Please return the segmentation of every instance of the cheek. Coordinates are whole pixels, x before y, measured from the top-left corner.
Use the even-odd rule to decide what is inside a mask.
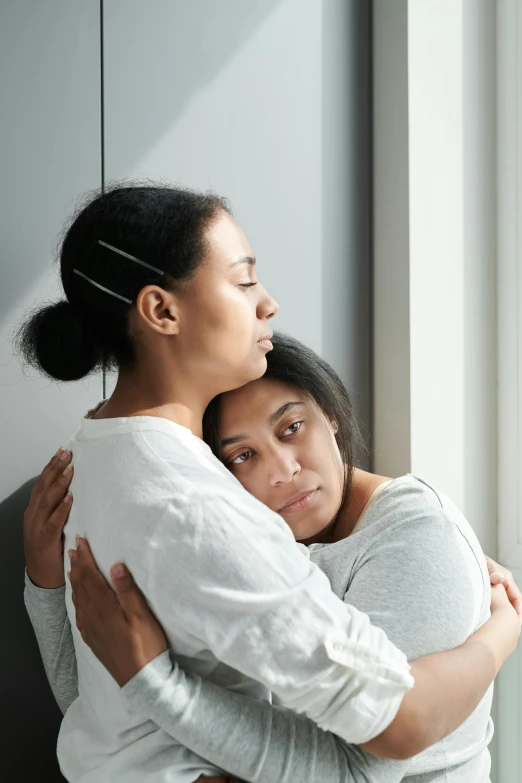
[[[240,482],[245,489],[257,499],[270,507],[269,498],[269,487],[265,477],[261,475],[260,471],[256,471],[252,469],[247,472],[239,470],[235,471],[231,471]]]
[[[229,334],[233,334],[237,337],[248,337],[255,331],[256,315],[256,310],[253,299],[251,299],[248,293],[236,287],[218,287],[210,296],[205,297],[205,302],[201,303],[199,311],[202,315],[202,319],[207,329],[219,331]]]
[[[322,423],[307,445],[307,454],[310,455],[307,463],[308,467],[318,475],[325,492],[325,496],[331,497],[333,502],[340,504],[342,498],[343,484],[343,470],[338,454],[334,449],[330,434],[324,431]]]
[[[212,365],[208,369],[221,367],[225,372],[248,361],[248,351],[253,352],[253,344],[256,331],[256,312],[246,295],[240,290],[224,288],[216,284],[214,292],[210,287],[204,291],[197,291],[187,300],[185,309],[186,325],[184,337],[185,350],[187,354],[199,357],[199,361],[205,360]]]

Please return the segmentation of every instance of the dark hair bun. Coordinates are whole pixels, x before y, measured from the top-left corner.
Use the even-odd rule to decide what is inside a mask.
[[[95,336],[89,328],[82,312],[64,300],[37,310],[20,329],[17,336],[18,347],[26,362],[55,380],[66,381],[78,380],[86,376],[102,363],[102,355]]]

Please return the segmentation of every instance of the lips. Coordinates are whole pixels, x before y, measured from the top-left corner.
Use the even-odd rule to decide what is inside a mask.
[[[268,341],[272,341],[271,340],[273,336],[273,331],[270,331],[267,333],[258,340],[258,342]]]
[[[273,346],[271,340],[273,336],[273,332],[271,330],[268,334],[257,341],[259,345],[270,350],[272,350]]]
[[[286,503],[283,507],[279,509],[279,513],[288,513],[301,510],[309,506],[313,501],[317,493],[317,489],[305,491],[300,493],[301,494],[295,496]]]
[[[271,341],[267,340],[262,340],[258,341],[258,343],[260,346],[265,348],[269,350],[272,350],[273,348]]]

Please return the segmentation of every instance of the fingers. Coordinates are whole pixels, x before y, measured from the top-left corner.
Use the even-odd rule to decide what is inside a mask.
[[[76,536],[77,553],[78,557],[78,563],[86,572],[88,571],[100,574],[102,576],[101,572],[99,570],[88,541],[80,536]]]
[[[86,610],[89,607],[94,607],[98,616],[109,601],[112,604],[117,603],[117,599],[103,575],[97,566],[88,543],[85,539],[77,537],[77,549],[68,550],[71,563],[71,570],[68,574],[74,596],[75,606]]]
[[[522,594],[515,582],[513,575],[510,570],[500,565],[486,555],[486,559],[491,585],[503,585],[510,602],[517,613],[522,620]]]
[[[72,598],[75,608],[76,624],[84,642],[93,649],[93,645],[99,636],[107,632],[107,628],[113,628],[116,622],[125,618],[117,597],[97,565],[87,540],[76,536],[77,549],[69,550],[71,569],[68,575],[72,590]]]
[[[518,616],[522,619],[522,595],[519,590],[517,595],[512,601],[512,603]]]
[[[65,497],[73,477],[74,470],[71,465],[67,465],[55,478],[53,482],[48,485],[45,490],[41,491],[38,507],[38,512],[44,519],[45,515],[48,518],[56,509]]]
[[[507,594],[515,610],[520,617],[522,617],[522,596],[519,591],[512,593],[508,589]]]
[[[487,568],[489,573],[490,579],[492,585],[504,583],[504,568],[495,561],[489,557],[485,556]]]
[[[519,616],[522,616],[522,594],[515,582],[513,576],[510,571],[507,571],[503,583],[508,597],[515,610]]]
[[[57,539],[62,535],[64,527],[66,523],[72,506],[73,500],[72,495],[68,493],[44,525],[44,533],[52,538]]]
[[[66,467],[71,463],[72,457],[72,453],[67,450],[59,449],[44,469],[37,483],[33,489],[37,492],[44,492],[49,486],[55,482]]]
[[[131,616],[142,617],[150,611],[142,593],[136,584],[131,574],[124,564],[118,563],[111,568],[111,578],[114,590],[126,615]]]
[[[504,609],[509,606],[509,600],[503,585],[496,585],[491,587],[491,610],[492,614],[496,609]]]
[[[110,589],[98,568],[89,545],[87,541],[78,536],[76,538],[77,549],[70,549],[68,553],[70,558],[71,565],[70,578],[71,584],[73,589],[77,594],[83,590],[87,592],[86,588],[90,589],[90,585],[98,585],[103,582]]]
[[[48,530],[47,525],[66,497],[73,475],[73,468],[70,464],[72,457],[71,452],[62,452],[59,456],[55,456],[46,468],[40,480],[33,489],[29,505],[24,514],[24,523],[27,531],[53,536],[60,535],[67,518],[63,513],[70,504],[70,500],[66,501],[65,506],[61,508],[57,516],[53,518]]]

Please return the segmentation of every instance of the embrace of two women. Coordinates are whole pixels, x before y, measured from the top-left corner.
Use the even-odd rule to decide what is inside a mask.
[[[72,783],[193,783],[197,780],[303,783],[489,782],[492,682],[519,638],[522,599],[509,573],[485,558],[473,530],[456,506],[423,477],[408,475],[393,479],[359,469],[355,463],[357,429],[348,394],[333,368],[293,337],[272,333],[270,322],[279,306],[260,283],[253,251],[224,198],[178,188],[119,185],[91,199],[77,212],[64,237],[59,261],[65,300],[41,309],[22,326],[18,342],[26,359],[53,379],[75,381],[101,368],[118,370],[115,392],[83,417],[66,450],[59,450],[36,483],[25,517],[26,603],[53,692],[64,716],[56,748],[62,773]]]

